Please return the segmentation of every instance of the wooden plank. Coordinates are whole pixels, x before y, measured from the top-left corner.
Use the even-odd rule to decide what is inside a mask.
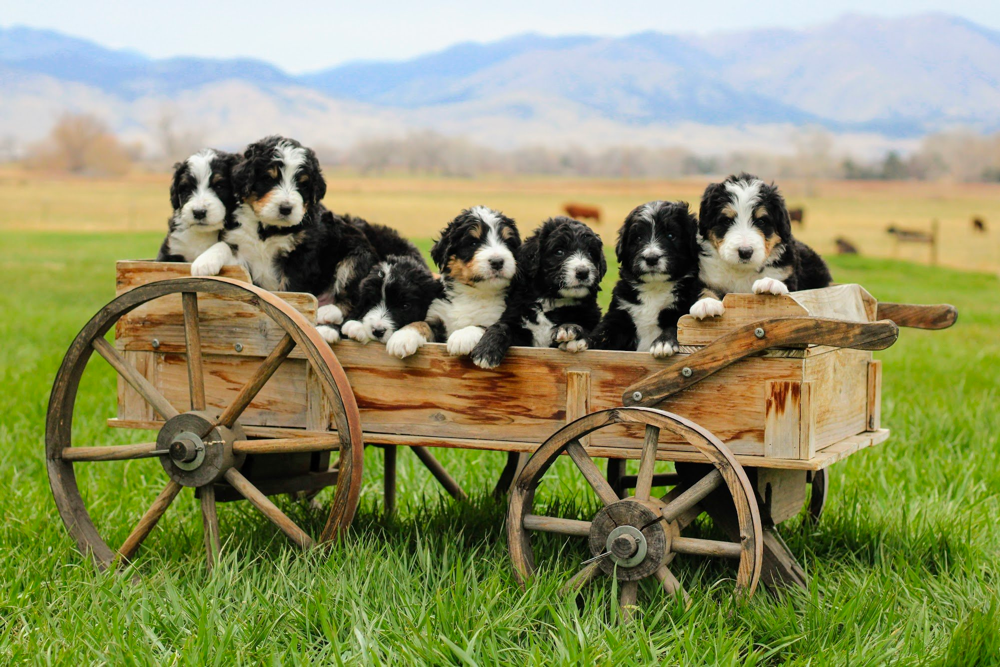
[[[843,284],[820,289],[795,292],[782,296],[746,294],[728,294],[723,300],[726,310],[722,317],[699,320],[689,315],[682,316],[678,328],[678,340],[681,345],[703,346],[736,329],[760,320],[784,317],[811,316],[861,322],[874,321],[874,299],[861,286],[854,284]]]
[[[876,431],[880,429],[881,403],[882,367],[881,361],[873,360],[868,362],[867,385],[866,419],[867,431]]]
[[[894,321],[898,326],[934,330],[944,329],[953,325],[957,320],[957,309],[949,304],[929,305],[902,304],[879,302],[877,314],[878,319],[888,319]]]
[[[763,456],[785,458],[799,458],[800,444],[801,397],[804,383],[784,381],[769,381],[764,384],[766,388],[764,445]]]
[[[798,440],[799,444],[798,458],[805,460],[812,459],[816,452],[815,436],[815,412],[812,404],[813,382],[802,382],[800,393],[799,428]]]
[[[566,423],[570,423],[590,413],[591,395],[591,377],[589,371],[569,370],[566,374]],[[585,446],[590,445],[590,435],[580,438],[580,442]]]
[[[156,419],[155,411],[124,379],[120,374],[117,378],[118,390],[118,415],[120,419],[146,421]],[[121,354],[129,363],[155,387],[159,384],[155,374],[156,370],[155,354],[151,352],[133,351],[125,351]]]
[[[804,364],[804,377],[812,386],[810,411],[812,418],[810,425],[813,432],[814,451],[819,451],[830,445],[867,430],[868,365],[872,356],[870,352],[853,350],[840,350],[833,354],[807,360]]]
[[[116,263],[116,296],[142,285],[161,280],[191,276],[191,263],[158,262],[147,260],[121,260]],[[224,266],[220,276],[248,283],[252,282],[250,276],[242,266]]]
[[[806,470],[791,470],[757,469],[756,474],[756,489],[761,501],[760,507],[762,519],[766,522],[776,525],[799,514],[805,504],[806,490]]]

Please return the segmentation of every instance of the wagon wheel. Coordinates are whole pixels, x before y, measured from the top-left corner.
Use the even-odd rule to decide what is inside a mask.
[[[759,512],[752,487],[744,471],[728,449],[711,433],[691,422],[668,412],[646,408],[618,408],[590,414],[564,427],[539,447],[513,485],[507,522],[509,550],[518,582],[524,586],[535,570],[530,534],[539,531],[587,538],[591,556],[563,587],[562,593],[574,593],[603,574],[617,578],[621,585],[621,607],[627,619],[635,604],[640,580],[654,575],[668,594],[686,595],[668,565],[677,554],[716,556],[737,560],[736,593],[739,598],[753,594],[759,579],[762,565],[763,534]],[[646,425],[634,496],[620,499],[578,438],[620,422]],[[563,452],[568,455],[604,505],[590,522],[539,515],[532,513],[536,488],[548,469]],[[685,488],[678,487],[661,499],[651,495],[659,434],[662,428],[683,438],[705,456],[715,469]],[[701,513],[698,503],[717,490],[728,493],[734,505],[741,540],[734,542],[683,537],[680,532]]]
[[[178,278],[143,285],[119,296],[99,311],[73,340],[55,379],[46,417],[46,456],[49,481],[61,518],[82,552],[91,554],[100,570],[111,566],[117,558],[129,562],[183,487],[198,488],[209,568],[218,556],[219,536],[213,483],[224,479],[300,547],[313,546],[315,540],[292,521],[238,470],[248,453],[273,454],[339,450],[337,486],[330,514],[319,539],[325,542],[347,527],[353,518],[360,494],[363,451],[359,413],[350,386],[337,358],[306,318],[277,296],[248,284],[222,278]],[[221,414],[207,408],[198,313],[198,294],[214,295],[249,305],[270,318],[285,334]],[[178,411],[104,336],[123,316],[144,303],[172,294],[182,294],[191,410]],[[164,421],[155,442],[130,445],[72,446],[72,420],[79,384],[90,357],[96,350]],[[327,436],[248,441],[238,419],[286,358],[297,346],[318,378],[334,415],[338,431]],[[80,494],[73,465],[98,465],[103,462],[157,457],[169,480],[118,550],[111,549],[99,533]]]

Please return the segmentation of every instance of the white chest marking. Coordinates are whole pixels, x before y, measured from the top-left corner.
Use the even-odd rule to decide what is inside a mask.
[[[183,256],[186,262],[191,262],[218,241],[219,229],[188,228],[183,230],[179,229],[170,234],[169,247],[171,254]]]
[[[445,326],[447,336],[460,329],[470,326],[488,327],[498,321],[504,311],[507,288],[474,287],[456,282],[449,289],[450,301],[440,299],[434,300],[428,310],[427,321],[439,321]]]
[[[274,235],[262,241],[258,235],[257,230],[258,221],[249,205],[243,204],[236,210],[236,220],[240,223],[239,227],[227,233],[226,241],[238,246],[237,259],[249,272],[255,284],[269,290],[279,290],[285,287],[284,276],[279,275],[276,264],[277,257],[293,251],[297,234]]]
[[[662,331],[659,326],[659,315],[661,311],[674,305],[676,299],[673,290],[675,283],[668,281],[641,284],[638,288],[639,296],[639,304],[622,303],[623,308],[630,314],[637,331],[638,341],[636,351],[648,351],[656,339],[661,335]]]
[[[763,278],[771,278],[782,281],[788,280],[792,270],[791,266],[780,267],[765,266],[763,270],[759,272],[751,266],[729,263],[722,258],[711,249],[708,255],[703,255],[700,259],[699,278],[709,287],[723,295],[729,293],[752,293],[753,283]]]
[[[532,322],[529,318],[522,318],[522,324],[532,335],[532,345],[535,347],[547,347],[551,346],[553,339],[553,330],[555,326],[546,316],[543,311],[535,311],[536,321]]]

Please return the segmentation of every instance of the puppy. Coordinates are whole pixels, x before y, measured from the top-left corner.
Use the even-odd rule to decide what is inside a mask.
[[[700,237],[700,262],[699,277],[704,287],[699,299],[691,308],[691,314],[700,319],[724,314],[721,297],[730,292],[783,295],[791,291],[827,287],[832,280],[828,267],[819,255],[806,245],[793,238],[788,210],[783,198],[774,184],[767,184],[757,177],[744,173],[708,186],[701,201],[699,229]]]
[[[422,257],[417,258],[407,255],[399,256],[393,255],[378,263],[361,282],[359,299],[355,311],[357,318],[346,321],[342,326],[342,335],[364,344],[373,340],[386,343],[397,330],[413,324],[425,339],[432,340],[436,337],[425,322],[430,303],[444,295],[444,286],[442,282],[434,278]]]
[[[191,267],[193,275],[216,275],[225,264],[240,264],[246,267],[255,284],[266,289],[307,292],[316,295],[321,303],[316,317],[319,325],[340,325],[356,300],[359,284],[377,261],[375,250],[357,224],[327,211],[320,203],[326,192],[326,184],[314,152],[293,139],[271,136],[248,146],[241,161],[231,171],[237,204],[234,229],[224,231],[222,240],[200,256]],[[330,343],[339,339],[339,330],[332,326],[322,326],[319,330]]]
[[[542,347],[558,346],[575,352],[587,349],[586,335],[597,325],[602,316],[596,297],[607,268],[601,238],[587,225],[567,217],[560,216],[548,220],[522,244],[517,257],[517,274],[508,293],[506,309],[500,321],[491,326],[471,354],[473,362],[483,368],[493,368],[500,363],[511,345]]]
[[[585,340],[589,348],[600,349],[646,351],[658,358],[671,356],[680,350],[677,340],[677,320],[690,309],[698,293],[699,283],[697,277],[698,263],[697,222],[685,202],[654,201],[639,206],[629,214],[619,232],[616,253],[620,268],[620,278],[613,291],[610,307],[598,326]]]
[[[504,312],[507,292],[516,271],[515,254],[522,243],[514,220],[499,212],[482,206],[463,211],[449,223],[432,249],[431,256],[441,273],[442,293],[429,306],[425,322],[403,327],[392,335],[387,344],[387,352],[404,359],[429,341],[435,330],[441,333],[437,337],[446,342],[449,355],[468,355],[479,342],[486,328],[498,321]]]
[[[169,230],[159,250],[157,261],[166,262],[192,262],[202,253],[219,241],[224,228],[233,226],[233,213],[235,209],[235,200],[231,180],[231,171],[239,156],[220,151],[205,149],[174,165],[174,173],[170,191],[170,197],[173,213],[169,221]]]
[[[370,223],[360,218],[347,215],[342,216],[356,227],[360,229],[374,249],[379,259],[384,261],[391,257],[410,257],[426,268],[426,262],[418,248],[410,241],[401,236],[395,229],[385,225]]]

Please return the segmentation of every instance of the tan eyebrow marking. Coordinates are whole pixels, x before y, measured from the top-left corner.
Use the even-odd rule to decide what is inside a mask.
[[[482,235],[482,228],[478,225],[471,228],[469,232],[469,236],[476,239],[480,239]]]
[[[722,215],[731,219],[735,219],[737,215],[737,211],[732,204],[727,204],[721,211]]]
[[[277,178],[278,176],[278,168],[276,167],[272,167],[267,171],[268,175],[272,178]]]
[[[220,174],[214,174],[211,180],[211,184],[217,184],[223,180],[223,176]]]
[[[304,173],[298,176],[298,181],[301,183],[307,182],[309,179],[309,175]]]
[[[502,228],[500,235],[502,239],[507,240],[513,237],[515,231],[510,227],[506,226]]]
[[[767,215],[767,210],[765,206],[761,205],[756,208],[754,212],[754,216],[757,220]]]

